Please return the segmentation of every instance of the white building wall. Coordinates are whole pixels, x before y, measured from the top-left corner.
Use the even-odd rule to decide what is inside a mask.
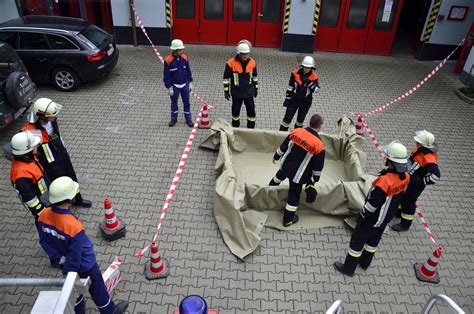
[[[16,5],[15,1],[7,0],[0,0],[0,23],[3,22],[7,21],[11,19],[19,17],[19,14]]]
[[[291,3],[291,7],[289,19],[288,29],[288,33],[293,34],[308,35],[312,35],[312,28],[314,16],[316,0],[293,0]]]
[[[137,11],[140,16],[143,23],[145,27],[151,27],[166,28],[165,0],[134,0]],[[113,19],[114,26],[131,26],[129,4],[129,0],[111,0],[111,4]]]
[[[458,45],[467,34],[471,25],[474,21],[474,0],[443,0],[438,15],[443,15],[444,19],[440,21],[437,20],[433,29],[429,42],[431,44]],[[468,12],[465,21],[453,21],[447,19],[452,5],[463,6],[469,6]]]

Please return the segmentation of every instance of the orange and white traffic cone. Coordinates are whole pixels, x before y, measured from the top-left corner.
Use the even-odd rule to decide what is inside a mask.
[[[107,196],[104,200],[105,218],[103,222],[101,223],[99,227],[101,231],[103,238],[109,241],[117,240],[125,236],[126,232],[126,226],[124,222],[120,218],[116,217],[114,210],[112,207],[111,202]]]
[[[426,282],[435,283],[440,283],[440,278],[436,268],[437,268],[438,263],[442,253],[442,248],[438,247],[433,254],[433,256],[428,259],[426,263],[422,264],[423,263],[415,263],[414,266],[416,276],[418,280]]]
[[[360,136],[364,136],[364,132],[362,122],[362,117],[359,115],[357,118],[357,122],[355,123],[356,133],[356,134]]]
[[[155,241],[150,244],[150,249],[151,255],[150,262],[145,263],[145,277],[149,280],[164,278],[168,277],[169,273],[169,261],[166,259],[162,259],[158,253],[158,245]]]
[[[208,111],[208,105],[206,104],[204,104],[204,106],[202,114],[200,123],[198,126],[198,128],[203,129],[209,129],[211,125],[210,122]]]

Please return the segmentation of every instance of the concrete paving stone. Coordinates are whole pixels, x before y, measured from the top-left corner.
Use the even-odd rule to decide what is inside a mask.
[[[284,280],[285,273],[294,273],[288,293],[301,293],[301,299],[293,301],[293,309],[284,312],[307,312],[299,307],[305,305],[312,312],[323,312],[335,300],[325,300],[328,294],[348,296],[346,312],[389,311],[379,305],[389,305],[392,313],[421,310],[423,295],[427,299],[431,293],[454,293],[453,297],[469,312],[474,311],[472,266],[474,253],[472,228],[474,180],[469,175],[474,166],[468,147],[474,144],[471,135],[472,107],[459,100],[451,91],[460,84],[448,74],[450,63],[412,96],[380,113],[369,116],[367,122],[381,143],[395,138],[412,146],[414,130],[422,129],[434,130],[442,149],[439,158],[442,174],[442,182],[425,190],[419,201],[434,235],[446,249],[440,263],[441,282],[438,287],[418,282],[414,277],[413,263],[425,261],[434,251],[419,221],[402,237],[389,232],[384,236],[373,264],[366,272],[360,271],[352,279],[339,275],[332,269],[333,260],[344,259],[351,233],[347,228],[328,228],[289,232],[264,229],[259,249],[242,263],[224,245],[212,212],[215,178],[214,164],[218,153],[198,149],[197,144],[207,133],[199,131],[162,229],[160,248],[163,256],[172,258],[172,275],[158,284],[156,294],[170,295],[173,288],[180,292],[174,297],[182,299],[187,288],[196,287],[201,294],[209,287],[223,294],[228,288],[243,287],[236,292],[244,309],[236,311],[231,298],[218,309],[223,313],[278,313],[277,300],[253,300],[248,292],[269,290],[269,298],[278,294],[277,285]],[[129,236],[111,246],[102,240],[97,228],[104,214],[93,209],[77,211],[93,241],[102,269],[115,254],[132,255],[151,238],[189,131],[180,118],[180,124],[172,129],[167,127],[169,116],[169,99],[161,83],[161,69],[149,47],[120,47],[121,55],[118,65],[106,80],[84,86],[72,94],[61,93],[49,87],[40,86],[39,93],[65,104],[60,120],[64,139],[68,145],[83,191],[101,209],[104,195],[110,195],[119,215],[127,221]],[[412,58],[385,57],[315,52],[324,89],[316,96],[312,110],[322,112],[326,119],[325,130],[334,130],[334,123],[342,113],[365,111],[396,97],[430,71],[435,63],[418,61]],[[46,255],[37,247],[37,237],[30,216],[22,208],[8,181],[9,162],[3,159],[0,163],[0,176],[6,184],[0,185],[0,212],[5,219],[0,234],[0,255],[0,275],[61,276],[56,272],[50,272]],[[286,88],[288,73],[302,56],[273,49],[254,48],[252,52],[258,63],[262,87],[257,100],[258,127],[277,129],[285,109],[280,104]],[[223,47],[187,45],[188,54],[192,56],[195,84],[201,96],[216,107],[211,114],[212,120],[230,117],[229,103],[222,98],[222,67],[215,67],[216,60],[226,60],[234,47]],[[122,271],[123,280],[115,292],[130,293],[130,313],[169,313],[176,305],[147,304],[137,292],[143,279],[143,258],[140,263],[134,262]],[[369,140],[363,145],[368,153],[367,171],[378,171],[383,166],[377,152]],[[20,118],[0,135],[0,142],[5,143],[23,123]],[[0,298],[0,312],[27,312],[32,305],[20,304],[8,309]],[[370,303],[357,288],[370,284],[370,293],[380,297],[380,303]],[[207,277],[207,269],[221,272],[222,278]],[[15,289],[9,293],[16,296],[34,293]],[[196,112],[199,106],[194,100],[191,107]],[[305,283],[309,286],[307,294],[301,290]],[[36,266],[25,272],[28,262]],[[93,304],[88,302],[88,311],[94,311]],[[286,265],[286,271],[280,272],[280,265]],[[249,288],[251,280],[259,283]],[[249,274],[239,277],[239,271]],[[280,302],[287,301],[280,294]],[[89,119],[79,120],[85,114]],[[286,252],[292,257],[284,259]]]

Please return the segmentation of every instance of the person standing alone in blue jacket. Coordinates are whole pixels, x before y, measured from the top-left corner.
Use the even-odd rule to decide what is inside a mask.
[[[65,276],[68,272],[77,272],[80,278],[85,278],[90,277],[91,283],[89,288],[89,292],[100,313],[115,314],[124,313],[128,306],[128,302],[124,301],[116,305],[110,296],[105,285],[100,269],[96,261],[96,257],[92,242],[86,235],[84,226],[75,218],[70,209],[74,198],[79,188],[79,184],[68,177],[64,176],[58,178],[51,183],[49,193],[49,200],[52,206],[44,209],[38,219],[38,226],[40,238],[40,244],[49,256],[62,256],[65,261],[61,268]],[[85,300],[83,294],[76,299],[75,309],[75,313],[85,313]]]
[[[182,41],[178,39],[174,39],[171,44],[172,53],[165,59],[164,65],[163,80],[171,99],[171,119],[169,123],[169,127],[173,127],[177,123],[178,115],[178,100],[180,93],[181,95],[184,107],[184,114],[186,122],[189,127],[193,127],[194,124],[192,120],[192,116],[190,110],[190,93],[193,89],[193,80],[188,57],[183,53],[184,45]]]

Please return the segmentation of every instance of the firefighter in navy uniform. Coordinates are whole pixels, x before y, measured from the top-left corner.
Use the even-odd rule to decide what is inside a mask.
[[[298,111],[295,128],[300,128],[303,126],[305,118],[312,104],[312,94],[318,92],[320,88],[317,73],[314,71],[315,65],[314,59],[310,56],[306,56],[303,60],[300,68],[293,70],[290,76],[289,85],[287,89],[286,96],[284,103],[284,107],[286,107],[286,112],[280,127],[280,131],[288,131],[290,125],[294,116]]]
[[[47,98],[39,98],[34,104],[28,118],[30,122],[23,126],[22,131],[31,130],[37,130],[41,132],[42,136],[42,143],[38,151],[38,158],[40,163],[43,167],[48,177],[51,181],[62,176],[67,176],[77,182],[77,177],[68,152],[63,142],[60,134],[57,120],[57,116],[62,109],[62,105],[58,104]],[[91,201],[84,199],[78,190],[75,200],[74,205],[88,208],[92,205]]]
[[[378,177],[372,182],[372,186],[367,195],[364,206],[360,212],[357,220],[357,224],[350,240],[349,250],[344,263],[337,261],[334,264],[335,269],[344,274],[352,277],[356,268],[359,263],[363,269],[367,269],[371,263],[386,226],[394,218],[398,206],[408,185],[410,178],[409,174],[406,172],[408,155],[406,147],[397,141],[393,141],[388,145],[382,148],[387,158],[386,164],[387,168],[381,171]]]
[[[89,288],[89,292],[100,313],[124,313],[128,306],[128,302],[123,301],[116,305],[108,293],[99,267],[96,261],[96,257],[92,242],[86,235],[84,226],[75,218],[71,211],[71,205],[79,187],[78,183],[73,181],[71,178],[65,176],[56,179],[50,184],[49,200],[53,207],[45,208],[38,221],[40,236],[40,243],[44,250],[50,254],[56,255],[64,257],[65,261],[62,267],[63,274],[65,275],[69,272],[77,272],[80,278],[90,278],[91,284]],[[76,301],[75,308],[75,313],[85,313],[85,300],[83,295],[79,295]]]
[[[299,204],[300,196],[303,186],[305,183],[306,202],[311,203],[315,201],[317,194],[315,184],[319,181],[324,164],[325,154],[325,147],[318,134],[323,123],[323,119],[320,115],[316,114],[311,117],[308,128],[298,128],[292,131],[283,142],[278,149],[273,158],[273,163],[281,159],[279,170],[269,184],[271,186],[279,185],[284,179],[289,178],[289,188],[287,204],[284,211],[283,220],[283,226],[287,227],[298,222],[299,217],[295,214]]]
[[[163,76],[163,81],[171,99],[171,119],[169,123],[169,127],[173,127],[177,123],[178,115],[178,102],[180,94],[183,102],[184,115],[186,123],[189,127],[193,127],[192,115],[190,110],[190,93],[193,89],[193,79],[188,57],[183,52],[185,47],[182,41],[178,39],[174,39],[171,44],[170,48],[173,52],[168,56],[167,56],[164,63]]]
[[[48,189],[48,183],[43,168],[36,157],[37,152],[37,148],[41,143],[41,138],[28,131],[17,133],[11,140],[13,159],[11,166],[10,177],[11,182],[15,190],[18,194],[23,204],[32,214],[36,222],[44,207],[41,197]]]
[[[255,60],[250,57],[250,43],[246,40],[241,40],[236,48],[237,55],[227,61],[225,68],[223,79],[225,99],[230,100],[232,96],[232,127],[240,127],[240,114],[242,102],[245,104],[247,115],[247,128],[255,128],[256,120],[254,97],[256,98],[258,94],[258,84],[257,69]]]
[[[418,198],[424,190],[427,185],[431,185],[440,180],[441,175],[438,165],[438,148],[435,144],[435,138],[433,134],[425,130],[417,132],[414,138],[416,142],[416,146],[413,150],[409,159],[408,166],[408,170],[411,176],[409,185],[402,201],[399,207],[401,211],[401,220],[399,224],[392,225],[391,229],[398,232],[407,231],[410,227],[414,218],[416,207],[416,202]]]

